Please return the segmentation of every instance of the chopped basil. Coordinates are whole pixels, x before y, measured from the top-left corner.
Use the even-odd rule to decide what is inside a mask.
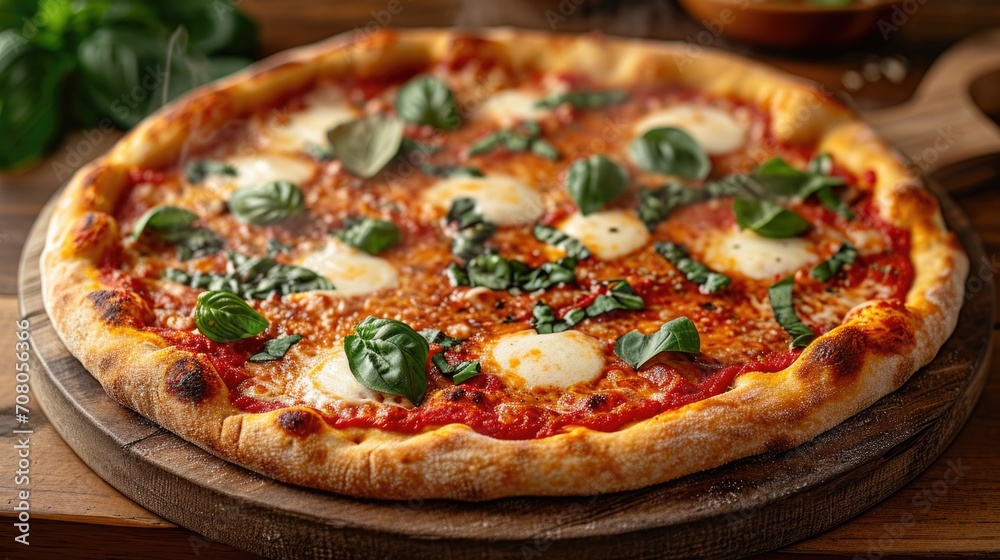
[[[210,255],[219,251],[224,245],[224,240],[217,234],[209,229],[193,225],[198,218],[194,213],[180,208],[169,206],[159,206],[148,211],[141,217],[132,236],[133,240],[139,239],[145,231],[151,230],[156,232],[162,239],[176,246],[178,259],[183,260]]]
[[[379,115],[370,115],[338,125],[327,133],[333,154],[344,166],[348,171],[362,178],[371,178],[385,167],[399,152],[403,137],[403,124],[399,120]]]
[[[536,107],[553,109],[563,104],[567,104],[578,109],[594,109],[625,102],[630,98],[626,91],[595,91],[591,92],[585,91],[565,92],[552,94],[536,103]]]
[[[291,346],[299,342],[303,337],[298,334],[294,334],[284,337],[275,339],[271,339],[266,342],[262,351],[251,356],[247,361],[257,363],[273,361],[283,358]]]
[[[452,286],[458,287],[461,286],[470,286],[470,280],[468,275],[464,269],[454,262],[449,264],[445,271],[445,273],[449,280]]]
[[[516,287],[529,292],[545,289],[563,283],[567,284],[574,283],[576,279],[575,272],[576,260],[571,258],[565,258],[552,262],[548,262],[535,269],[530,269],[518,261],[511,261],[528,269],[526,270],[515,269],[514,283]]]
[[[215,342],[229,342],[255,336],[265,331],[269,325],[268,320],[252,308],[240,297],[228,291],[207,291],[199,295],[194,311],[196,327],[204,335]]]
[[[485,287],[495,290],[506,290],[514,286],[515,268],[510,261],[496,254],[484,254],[471,259],[466,268],[471,287]]]
[[[708,176],[711,169],[711,161],[700,145],[686,131],[673,127],[663,127],[649,130],[629,144],[629,154],[638,167],[650,172],[668,175],[673,175],[691,179],[701,180]]]
[[[542,157],[553,160],[561,159],[561,155],[556,147],[541,138],[541,128],[535,121],[526,121],[511,129],[500,130],[485,137],[476,142],[470,147],[468,152],[470,156],[480,155],[501,146],[510,152],[519,152],[530,151]]]
[[[470,177],[484,177],[484,174],[479,169],[474,167],[452,166],[445,166],[423,163],[418,166],[420,170],[426,174],[431,175],[445,177],[467,176]]]
[[[853,264],[859,254],[850,242],[846,242],[839,247],[836,253],[828,259],[817,265],[811,271],[811,275],[816,278],[822,281],[828,281],[836,276],[844,266]]]
[[[398,229],[394,223],[390,221],[368,218],[350,218],[345,220],[344,227],[335,233],[337,237],[347,244],[373,255],[401,242],[402,238]]]
[[[591,253],[580,241],[552,227],[540,225],[533,226],[533,234],[536,239],[544,243],[563,249],[565,252],[566,257],[579,260],[585,259],[589,257]]]
[[[626,193],[628,178],[624,169],[602,154],[597,154],[585,159],[578,159],[570,167],[564,185],[583,216],[596,212],[612,201]]]
[[[320,290],[334,290],[333,284],[312,270],[298,266],[282,264],[269,257],[248,257],[229,251],[228,256],[230,272],[223,274],[195,272],[190,273],[176,269],[167,269],[163,275],[166,279],[194,287],[214,291],[226,291],[237,294],[245,299],[266,299],[275,294],[286,295],[292,293]]]
[[[842,178],[827,175],[833,167],[828,154],[821,154],[812,160],[807,171],[802,171],[794,168],[781,158],[776,157],[760,165],[753,173],[753,178],[774,195],[787,198],[797,196],[804,200],[815,194],[820,202],[827,208],[848,218],[853,218],[853,213],[843,201],[833,193],[832,187],[845,185]]]
[[[611,287],[607,294],[599,294],[595,301],[585,308],[586,316],[592,317],[606,313],[617,309],[638,311],[644,309],[644,302],[631,286],[626,280],[621,280]]]
[[[639,216],[649,231],[654,230],[657,225],[668,217],[671,212],[679,206],[691,204],[704,200],[706,196],[706,192],[688,187],[678,182],[673,182],[656,189],[644,189],[639,191]]]
[[[767,200],[754,200],[742,198],[735,198],[733,207],[737,222],[741,228],[752,230],[762,236],[772,238],[782,238],[793,237],[805,232],[809,229],[809,223],[800,215]]]
[[[539,334],[551,334],[565,331],[573,327],[586,317],[586,312],[583,308],[574,309],[566,313],[562,320],[556,318],[554,311],[550,306],[542,302],[537,302],[533,308],[532,313],[532,324]]]
[[[432,357],[432,361],[439,370],[443,376],[451,378],[456,385],[468,380],[480,374],[480,363],[477,361],[463,361],[454,365],[448,363],[444,356],[444,352],[439,352]]]
[[[368,316],[356,326],[355,333],[344,338],[344,346],[350,370],[359,383],[372,390],[405,397],[416,406],[423,400],[427,387],[426,364],[429,352],[429,346],[426,340],[409,326],[400,321]]]
[[[266,256],[272,258],[279,254],[289,252],[294,246],[289,244],[284,244],[273,238],[269,238],[266,245]]]
[[[286,181],[273,181],[257,186],[250,186],[241,188],[235,191],[230,197],[227,204],[230,211],[242,221],[256,225],[264,225],[301,214],[305,209],[305,199],[301,190],[293,183]]]
[[[465,342],[465,339],[460,339],[449,337],[440,330],[434,329],[425,329],[417,332],[424,337],[427,342],[431,344],[437,344],[447,349],[451,348]]]
[[[460,198],[453,201],[446,218],[446,223],[455,225],[458,229],[452,238],[451,245],[452,253],[463,260],[468,261],[486,251],[485,243],[496,232],[496,226],[490,222],[486,222],[476,208],[476,201],[470,198]]]
[[[724,275],[713,271],[703,264],[693,260],[682,246],[669,242],[657,242],[655,246],[657,252],[674,265],[680,271],[684,274],[687,279],[699,285],[701,292],[706,294],[713,293],[730,285],[731,279]]]
[[[209,176],[214,175],[237,176],[238,172],[235,166],[226,163],[212,160],[196,160],[187,164],[185,168],[185,173],[187,181],[192,184],[199,184],[206,180]]]
[[[644,335],[636,329],[624,335],[617,340],[614,348],[615,354],[635,369],[639,369],[658,354],[671,351],[689,353],[700,353],[700,339],[696,326],[688,317],[680,317],[666,323],[657,331],[649,335]]]
[[[769,299],[777,322],[793,339],[791,347],[805,347],[815,339],[815,334],[809,327],[802,323],[793,306],[793,295],[794,281],[793,277],[788,277],[769,288]]]
[[[574,283],[576,259],[564,258],[554,262],[545,263],[539,267],[534,269],[519,260],[509,260],[495,254],[482,254],[470,260],[464,272],[468,283],[472,287],[485,287],[495,290],[505,290],[517,288],[527,291],[535,291],[548,288],[561,283]],[[453,276],[452,281],[457,282]]]
[[[453,92],[442,79],[429,75],[421,75],[411,79],[399,89],[395,102],[396,112],[400,119],[409,123],[420,125],[428,125],[443,130],[451,130],[457,128],[461,121]]]

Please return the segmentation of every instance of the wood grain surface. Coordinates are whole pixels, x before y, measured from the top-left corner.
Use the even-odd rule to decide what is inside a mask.
[[[1000,407],[1000,356],[995,356],[983,398],[953,445],[918,478],[878,506],[829,531],[768,556],[784,558],[806,552],[813,559],[836,557],[1000,556]],[[254,558],[206,537],[178,527],[131,502],[100,479],[78,459],[36,409],[32,411],[32,545],[30,552],[11,544],[13,533],[8,522],[0,533],[0,553],[17,558],[187,558]],[[845,92],[864,110],[896,105],[911,98],[927,68],[947,46],[968,33],[1000,24],[1000,4],[987,0],[960,0],[925,3],[888,42],[869,44],[853,50],[798,56],[793,54],[755,51],[722,38],[712,44],[762,59]],[[14,345],[16,261],[35,216],[66,177],[57,170],[78,165],[80,153],[98,154],[117,138],[116,133],[93,139],[76,133],[57,148],[51,158],[29,173],[0,180],[0,349]],[[246,0],[241,4],[260,18],[267,53],[348,30],[364,28],[387,3],[382,0],[330,4],[322,0],[301,0],[293,4],[276,0]],[[992,278],[1000,267],[1000,191],[1000,157],[994,154],[943,168],[936,164],[927,169],[956,199],[985,243],[987,261],[973,264],[972,287],[976,278]],[[706,27],[683,18],[670,2],[624,2],[618,5],[593,1],[582,3],[555,31],[596,29],[623,34],[692,41]],[[543,16],[545,2],[519,10],[464,8],[458,1],[403,0],[409,15],[394,19],[392,25],[446,24],[456,12],[465,9],[462,24],[519,24],[548,29]],[[8,451],[13,444],[13,361],[0,361],[0,444]],[[977,106],[1000,116],[1000,79],[984,77],[971,86]],[[0,471],[4,474],[0,515],[11,516],[15,488],[7,474],[15,470],[13,453],[0,453]],[[897,61],[906,71],[890,79],[878,70],[887,62]],[[529,543],[526,557],[545,557],[545,542]],[[850,77],[864,77],[858,84],[848,83]],[[921,133],[919,120],[912,124]]]

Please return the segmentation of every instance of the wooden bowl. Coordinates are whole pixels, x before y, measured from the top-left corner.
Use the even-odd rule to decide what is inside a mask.
[[[882,29],[891,34],[913,14],[906,12],[905,0],[855,0],[847,7],[825,7],[807,3],[802,0],[680,0],[680,3],[689,14],[707,29],[696,37],[699,43],[709,43],[721,34],[755,44],[784,48],[805,48],[844,46],[856,43]],[[910,0],[916,7],[920,5],[917,0]]]

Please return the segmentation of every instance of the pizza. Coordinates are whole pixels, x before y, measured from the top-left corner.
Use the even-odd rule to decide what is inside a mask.
[[[192,93],[144,121],[105,155],[78,172],[57,201],[42,261],[45,307],[64,343],[116,401],[221,458],[282,481],[359,497],[482,500],[521,495],[584,495],[645,487],[756,454],[787,451],[842,422],[900,386],[935,355],[955,327],[969,263],[931,196],[906,164],[844,104],[809,83],[735,56],[665,43],[508,30],[408,30],[332,40],[273,57],[251,69]]]

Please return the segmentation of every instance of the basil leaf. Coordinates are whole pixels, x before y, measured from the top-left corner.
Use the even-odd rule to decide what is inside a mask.
[[[458,287],[461,286],[470,286],[470,279],[466,271],[455,263],[450,263],[446,269],[445,273],[449,280],[452,286]]]
[[[793,295],[794,281],[793,277],[789,277],[769,287],[769,298],[776,321],[793,339],[791,347],[805,347],[815,339],[815,334],[809,327],[802,323],[793,306]]]
[[[692,321],[686,317],[680,317],[664,324],[658,331],[648,335],[643,335],[639,330],[634,330],[619,338],[616,342],[614,351],[618,356],[635,369],[639,369],[657,355],[663,352],[673,351],[688,353],[700,353],[700,339],[697,329]]]
[[[565,92],[552,94],[536,103],[536,107],[553,109],[563,104],[567,104],[577,109],[592,109],[601,108],[610,105],[622,103],[629,99],[629,93],[622,91],[598,91],[594,92],[580,91],[574,92]]]
[[[235,166],[223,162],[211,160],[197,160],[189,163],[185,166],[185,173],[187,181],[192,184],[199,184],[205,181],[209,176],[216,175],[221,175],[235,177],[238,173]]]
[[[255,336],[265,331],[269,325],[268,320],[252,308],[240,297],[230,292],[224,291],[206,291],[199,295],[194,312],[197,328],[204,335],[215,342],[229,342]]]
[[[660,188],[654,189],[644,189],[639,191],[639,216],[649,231],[654,230],[659,223],[666,219],[673,210],[679,206],[700,202],[706,198],[706,193],[686,186],[677,182],[672,182]]]
[[[458,282],[466,280],[471,287],[485,287],[495,290],[507,290],[515,287],[529,292],[548,288],[561,283],[575,283],[576,259],[564,258],[554,262],[545,263],[537,268],[532,268],[519,260],[509,260],[495,254],[482,254],[469,261],[463,274],[468,275],[463,278],[455,277],[459,267],[447,271],[454,285],[465,285]]]
[[[484,254],[476,257],[469,261],[466,270],[471,287],[485,287],[495,290],[506,290],[514,286],[513,277],[514,272],[510,261],[496,254]]]
[[[449,337],[440,330],[434,329],[425,329],[418,332],[430,344],[438,344],[444,348],[449,349],[465,342],[465,339],[461,339]]]
[[[562,320],[557,319],[553,309],[548,305],[542,302],[537,302],[533,308],[532,313],[532,324],[539,334],[551,334],[565,331],[573,327],[585,318],[587,313],[582,309],[574,309],[566,313]]]
[[[157,206],[147,211],[138,221],[132,236],[133,241],[139,239],[147,229],[156,230],[166,241],[176,242],[190,233],[193,228],[193,224],[199,217],[194,213],[182,208],[170,206]]]
[[[299,342],[303,337],[297,334],[293,334],[282,338],[268,340],[265,344],[264,349],[260,352],[251,356],[248,361],[256,363],[267,362],[281,359],[287,352],[291,346]]]
[[[701,180],[708,176],[711,169],[711,161],[700,145],[686,131],[673,127],[663,127],[649,130],[629,144],[629,154],[638,167],[650,172],[678,176],[691,179]]]
[[[230,211],[242,221],[256,225],[264,225],[301,214],[305,209],[305,200],[302,191],[293,183],[286,181],[273,181],[259,186],[250,186],[237,189],[230,197],[227,204]]]
[[[362,178],[371,178],[386,166],[399,152],[403,137],[403,124],[398,120],[378,115],[371,115],[341,124],[328,131],[327,135],[334,155],[348,171]]]
[[[474,198],[456,198],[452,203],[446,216],[446,223],[450,224],[454,224],[461,230],[486,221],[476,208],[477,204]]]
[[[571,258],[564,258],[554,262],[543,263],[539,268],[523,270],[515,273],[514,284],[523,290],[530,292],[548,288],[563,283],[570,284],[576,281],[575,272],[576,260]],[[518,261],[512,261],[518,264],[523,264]]]
[[[496,226],[490,222],[486,222],[477,209],[475,200],[468,198],[460,198],[453,201],[446,218],[446,223],[457,225],[458,231],[452,236],[451,247],[452,253],[463,260],[467,261],[485,252],[485,243],[496,232]]]
[[[699,292],[707,294],[714,293],[730,285],[731,279],[724,275],[713,271],[702,263],[692,260],[686,250],[680,245],[669,242],[657,242],[655,246],[657,252],[671,263],[684,274],[686,278],[700,286]]]
[[[336,236],[347,244],[373,255],[401,242],[402,236],[395,224],[390,221],[367,218],[352,218],[345,221],[344,228],[336,232]]]
[[[544,158],[555,161],[561,159],[562,156],[558,149],[554,145],[543,139],[534,139],[530,145],[530,151]]]
[[[603,155],[597,154],[585,159],[578,159],[570,167],[564,184],[583,216],[596,212],[612,201],[620,197],[626,192],[628,178],[624,169]]]
[[[737,222],[741,228],[749,229],[765,237],[774,238],[785,238],[800,235],[809,229],[809,223],[800,215],[767,200],[752,200],[741,198],[735,198],[733,207]]]
[[[442,130],[451,130],[457,128],[461,122],[456,101],[450,88],[439,78],[429,75],[422,75],[411,79],[400,88],[395,101],[396,113],[403,120],[410,123],[420,125],[429,125]]]
[[[602,294],[597,297],[594,302],[585,308],[586,316],[592,317],[615,310],[632,310],[636,311],[644,309],[644,302],[627,281],[623,280],[618,282],[610,289],[608,294]]]
[[[445,177],[467,176],[470,177],[484,177],[485,175],[478,168],[458,166],[444,166],[425,163],[419,165],[419,169],[426,174],[431,175]]]
[[[210,229],[201,227],[189,230],[185,235],[174,242],[177,253],[178,259],[183,261],[215,254],[223,248],[225,241],[222,237]]]
[[[357,381],[369,389],[407,398],[413,405],[419,405],[425,396],[427,385],[426,364],[429,352],[429,346],[426,340],[409,326],[397,320],[379,318],[368,316],[356,326],[355,333],[344,338],[344,346],[350,369]]]
[[[231,271],[224,275],[220,274],[196,272],[190,273],[175,269],[168,269],[163,276],[167,279],[197,288],[235,293],[246,299],[264,300],[275,294],[286,295],[293,293],[320,290],[334,290],[333,284],[312,270],[298,266],[281,264],[269,257],[247,257],[230,251],[227,256]]]
[[[449,364],[445,358],[443,352],[439,352],[432,357],[432,361],[439,370],[443,376],[450,378],[457,385],[480,374],[480,363],[477,361],[463,361],[454,365]]]
[[[498,147],[503,147],[510,152],[519,152],[530,151],[542,157],[553,160],[561,159],[561,154],[555,146],[540,138],[541,128],[535,121],[525,121],[511,129],[497,131],[477,141],[469,148],[468,155],[472,156],[480,155]]]
[[[535,225],[532,231],[535,238],[541,242],[560,248],[564,250],[567,258],[579,260],[588,258],[591,254],[589,250],[578,240],[552,227],[540,225]]]
[[[815,266],[811,271],[812,276],[824,282],[828,281],[837,275],[843,267],[854,263],[858,255],[856,250],[851,243],[846,242],[839,247],[836,253],[826,260]]]
[[[266,246],[266,256],[272,258],[279,254],[289,252],[294,246],[289,244],[284,244],[273,238],[268,238]]]
[[[775,197],[767,188],[762,185],[751,175],[739,174],[733,174],[714,181],[710,181],[705,184],[705,192],[709,198],[736,197],[752,199],[763,199],[770,200]]]
[[[775,195],[786,198],[796,196],[806,199],[815,194],[821,203],[827,208],[848,218],[853,218],[853,213],[842,200],[834,194],[831,187],[842,186],[844,182],[843,178],[826,175],[832,168],[832,162],[827,154],[821,154],[810,162],[808,171],[801,171],[793,167],[781,158],[776,157],[762,164],[754,171],[753,176],[758,183]]]

